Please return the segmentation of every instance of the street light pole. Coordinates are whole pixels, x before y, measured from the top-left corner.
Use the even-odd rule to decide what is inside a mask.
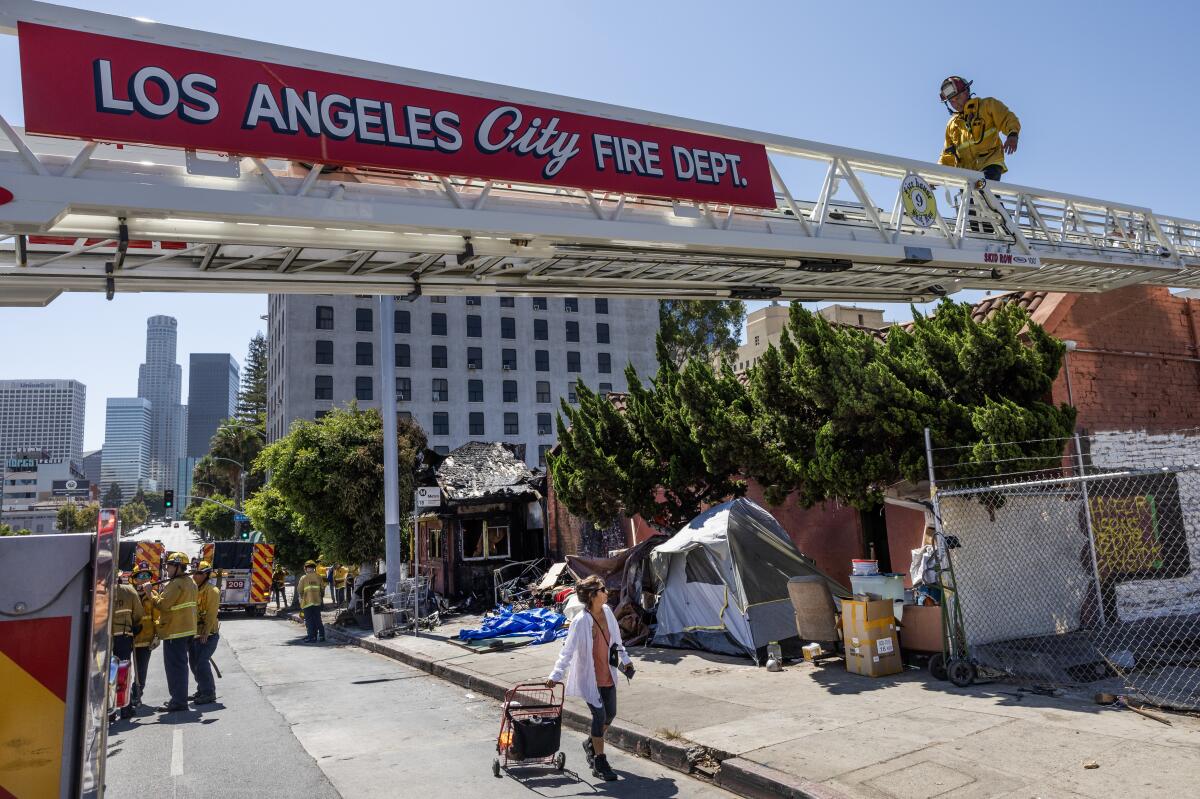
[[[234,464],[239,468],[238,489],[238,495],[236,499],[237,508],[234,523],[234,538],[235,540],[239,537],[241,523],[238,517],[243,514],[245,483],[245,469],[244,465],[237,461],[227,458],[209,455],[213,461],[222,461]]]
[[[396,399],[395,358],[394,296],[385,294],[379,296],[380,353],[379,360],[383,446],[385,525],[385,555],[386,581],[383,594],[395,593],[400,580],[401,562],[403,558],[400,542],[400,528],[398,486],[398,433]]]

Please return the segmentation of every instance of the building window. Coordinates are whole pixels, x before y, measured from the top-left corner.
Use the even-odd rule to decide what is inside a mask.
[[[506,339],[516,339],[516,332],[515,317],[501,317],[500,321],[501,323],[500,329],[501,333],[501,338]]]
[[[481,436],[485,435],[485,416],[483,412],[471,412],[469,415],[469,435],[476,436]]]
[[[519,435],[519,429],[518,414],[515,412],[506,412],[504,415],[504,435]]]
[[[315,411],[314,416],[314,420],[320,420],[326,416],[329,412],[328,408]]]
[[[570,372],[577,373],[581,371],[580,358],[580,353],[577,351],[567,351],[567,371]]]
[[[576,391],[575,384],[572,384],[568,391],[567,399],[568,403],[573,405],[578,403],[578,399]]]
[[[395,367],[410,367],[411,361],[409,344],[405,343],[397,343],[395,346]]]
[[[409,310],[394,310],[394,332],[398,334],[409,334],[411,331],[411,315]]]
[[[547,372],[550,370],[549,363],[549,351],[545,350],[535,350],[535,370],[541,372]]]
[[[611,373],[611,354],[606,352],[597,353],[597,371],[602,374],[607,374]]]
[[[430,302],[433,303],[446,304],[446,296],[430,296]]]
[[[449,454],[449,447],[445,445],[438,445],[434,447],[435,453],[444,456]]]
[[[315,391],[314,398],[318,400],[333,400],[333,379],[331,375],[315,375]]]
[[[465,296],[465,306],[481,306],[481,296]]]
[[[463,561],[480,560],[492,558],[510,558],[509,526],[502,523],[491,523],[483,519],[464,519],[460,522],[462,554]]]
[[[396,386],[397,400],[403,402],[411,401],[411,378],[407,377],[398,377],[396,380]]]
[[[609,325],[606,323],[596,323],[596,339],[597,343],[604,344],[610,343],[610,336]]]
[[[466,336],[478,338],[482,336],[482,319],[480,315],[476,314],[468,314],[466,317]]]
[[[564,308],[566,312],[574,313],[579,311],[579,303],[578,298],[566,298],[564,301]]]
[[[361,366],[369,366],[373,365],[373,355],[372,342],[364,342],[360,341],[356,343],[356,365]]]
[[[316,329],[321,330],[334,330],[334,310],[332,306],[322,306],[318,305],[316,308]]]
[[[448,368],[448,359],[446,346],[442,345],[433,345],[431,351],[431,368]]]
[[[502,369],[511,371],[517,369],[517,357],[515,349],[505,348],[502,351]]]
[[[445,402],[449,401],[448,380],[443,378],[435,378],[432,382],[432,402]]]
[[[434,312],[431,316],[431,335],[440,336],[447,336],[447,314],[440,312]]]
[[[315,343],[316,347],[315,356],[315,363],[318,364],[332,365],[334,363],[333,342],[330,340],[317,340]]]
[[[503,401],[507,403],[514,403],[518,401],[518,385],[516,380],[505,380],[503,383]]]
[[[505,308],[511,308],[515,307],[514,297],[500,297],[500,307]]]
[[[608,302],[608,298],[595,298],[595,314],[609,314]]]
[[[539,403],[551,403],[551,398],[550,383],[547,381],[538,381],[536,384],[536,401]]]
[[[551,448],[551,445],[543,444],[538,446],[538,459],[539,467],[546,468],[547,464],[547,455]]]
[[[442,436],[449,435],[449,414],[446,412],[435,412],[432,416],[432,434]]]
[[[398,412],[398,419],[405,421],[412,421],[412,415],[411,411],[404,410]]]
[[[483,365],[482,347],[467,347],[467,365],[468,369],[481,369]]]
[[[355,395],[357,400],[364,401],[369,401],[373,399],[373,384],[371,376],[358,376],[355,380]]]
[[[548,340],[548,321],[545,319],[534,319],[534,340]]]
[[[476,379],[468,380],[468,402],[484,402],[484,394],[483,381]]]
[[[537,426],[539,435],[552,435],[553,431],[551,418],[552,418],[550,413],[537,413]]]
[[[548,309],[548,301],[546,297],[532,297],[532,309],[536,311],[539,310],[544,311]]]
[[[356,308],[355,323],[356,331],[363,332],[369,332],[373,330],[373,313],[371,308]]]
[[[579,322],[572,320],[566,322],[566,341],[571,342],[580,342],[579,331]]]

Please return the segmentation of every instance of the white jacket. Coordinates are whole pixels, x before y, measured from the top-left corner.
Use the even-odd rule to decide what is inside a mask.
[[[560,654],[548,679],[562,682],[564,673],[568,673],[565,690],[566,695],[582,697],[592,707],[602,707],[592,659],[593,617],[590,612],[581,612],[571,624]],[[623,644],[617,620],[610,607],[606,603],[604,610],[608,628],[610,642],[617,645],[621,664],[626,665],[632,662]],[[621,673],[616,668],[610,666],[614,687]]]

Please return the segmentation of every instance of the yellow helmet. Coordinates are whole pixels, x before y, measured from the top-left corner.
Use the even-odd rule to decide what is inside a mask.
[[[165,563],[179,565],[185,567],[190,563],[189,558],[182,552],[173,552],[165,558]]]
[[[316,568],[315,567],[317,566],[316,562],[310,559],[305,562],[305,568],[312,567]]]
[[[201,560],[193,571],[198,572],[211,572],[212,568],[211,564],[206,560]]]

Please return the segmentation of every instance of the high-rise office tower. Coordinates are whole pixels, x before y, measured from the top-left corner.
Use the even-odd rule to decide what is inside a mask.
[[[78,465],[82,460],[86,390],[84,384],[74,380],[0,380],[0,477],[4,472],[6,459],[19,453],[32,452],[45,453],[47,458],[65,459]]]
[[[158,490],[175,489],[177,463],[183,444],[181,393],[182,370],[176,360],[177,336],[177,321],[173,317],[158,315],[149,318],[147,324],[146,361],[139,368],[138,396],[149,401],[151,405],[149,479],[156,482]]]
[[[119,484],[123,501],[129,501],[140,488],[149,490],[153,417],[152,403],[143,398],[108,398],[106,406],[105,436],[101,466],[101,497],[105,494],[113,483]]]
[[[192,353],[189,360],[189,386],[187,412],[186,457],[199,458],[208,453],[211,439],[221,422],[232,416],[235,410],[239,383],[239,367],[233,356],[227,353]]]

